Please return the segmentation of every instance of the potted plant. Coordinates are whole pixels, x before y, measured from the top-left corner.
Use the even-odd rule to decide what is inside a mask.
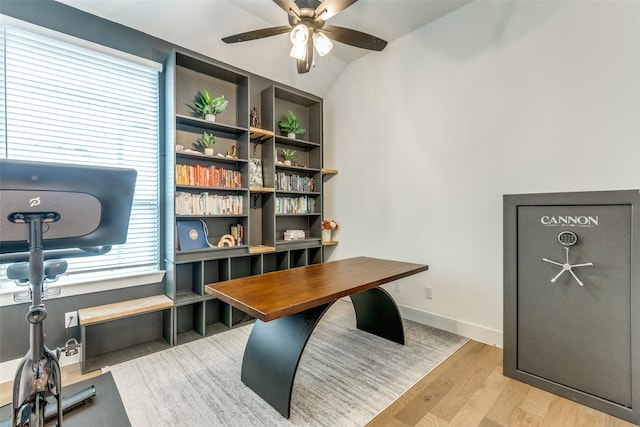
[[[283,160],[285,165],[291,166],[291,162],[297,157],[296,155],[296,151],[294,150],[287,149],[283,149],[281,153],[281,156]]]
[[[286,116],[286,120],[281,120],[277,123],[282,133],[287,135],[290,138],[295,138],[297,134],[301,134],[305,133],[305,129],[301,128],[299,121],[292,111],[288,111]]]
[[[328,242],[332,241],[332,230],[336,230],[340,227],[339,226],[334,220],[323,220],[321,226],[322,224],[322,241],[324,242]]]
[[[209,155],[213,155],[214,153],[213,147],[216,142],[216,137],[215,135],[204,132],[197,140],[198,145],[204,149],[204,154]]]
[[[215,121],[215,115],[222,113],[228,105],[229,100],[225,100],[224,95],[213,98],[211,96],[207,89],[205,89],[197,94],[193,101],[195,107],[191,107],[196,111],[204,116],[205,120],[211,121]]]

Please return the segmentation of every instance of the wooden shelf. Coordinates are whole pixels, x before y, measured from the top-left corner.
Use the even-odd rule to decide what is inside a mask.
[[[252,254],[257,254],[264,253],[275,252],[276,248],[271,246],[259,245],[255,246],[250,246],[249,249],[249,253]]]
[[[98,306],[80,309],[78,314],[80,325],[84,326],[107,321],[141,314],[169,308],[173,306],[173,301],[165,295],[157,295],[149,297]]]
[[[333,241],[322,241],[322,245],[325,246],[333,246],[338,245],[339,242],[337,241],[331,240]]]
[[[257,128],[255,127],[250,127],[250,138],[251,140],[261,142],[271,137],[275,136],[274,132],[269,130]]]
[[[220,134],[233,139],[247,131],[248,129],[223,123],[207,121],[201,118],[187,116],[182,114],[176,114],[176,123],[183,128],[190,130],[197,131],[201,129],[206,129],[218,132]]]
[[[339,173],[340,172],[336,169],[322,168],[322,175],[335,175]]]
[[[275,188],[269,187],[250,187],[250,192],[259,193],[271,193],[275,192]]]

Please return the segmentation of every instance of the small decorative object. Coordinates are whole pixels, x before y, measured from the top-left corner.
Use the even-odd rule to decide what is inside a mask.
[[[294,150],[287,149],[283,149],[281,153],[285,165],[291,166],[292,160],[296,159],[296,151]]]
[[[261,123],[259,115],[256,107],[253,107],[250,114],[250,120],[251,126],[257,128],[261,128]]]
[[[195,107],[191,107],[196,111],[204,116],[205,120],[211,121],[215,121],[215,115],[222,113],[228,105],[228,102],[223,95],[213,98],[211,96],[207,89],[205,89],[197,94],[193,101]]]
[[[216,136],[205,132],[198,138],[197,143],[204,149],[204,154],[209,155],[213,155],[214,153],[213,147],[216,142]]]
[[[224,234],[221,238],[217,245],[220,249],[221,248],[225,246],[235,246],[235,241],[232,235],[228,234]]]
[[[297,134],[301,134],[305,133],[305,129],[301,128],[299,121],[292,111],[288,111],[286,116],[286,120],[281,120],[277,123],[282,133],[287,135],[290,138],[295,138]]]
[[[230,147],[227,153],[227,157],[235,159],[238,159],[237,152],[237,148],[235,144],[234,145]]]
[[[251,159],[249,163],[249,187],[263,187],[263,174],[262,159]]]
[[[322,241],[324,242],[328,242],[332,241],[332,232],[333,230],[337,230],[340,226],[333,220],[323,220],[322,223]]]
[[[178,152],[180,152],[184,150],[184,146],[180,144],[176,144],[175,149]]]

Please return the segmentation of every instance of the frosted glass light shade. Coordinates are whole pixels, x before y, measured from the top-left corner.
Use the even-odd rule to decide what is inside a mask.
[[[307,51],[306,44],[302,43],[300,44],[294,44],[290,52],[290,56],[296,59],[301,60],[305,60]]]
[[[313,35],[313,39],[314,45],[319,55],[323,56],[330,52],[333,46],[333,44],[329,38],[324,34],[320,32],[315,32]]]
[[[290,39],[293,45],[303,45],[307,42],[309,35],[309,31],[307,27],[303,24],[297,24],[293,29],[290,34]]]

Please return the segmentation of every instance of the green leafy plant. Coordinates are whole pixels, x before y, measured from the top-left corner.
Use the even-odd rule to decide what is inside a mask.
[[[294,160],[297,156],[296,155],[296,150],[284,149],[281,151],[281,155],[283,159],[283,160],[288,161]]]
[[[193,101],[195,107],[192,107],[195,111],[204,115],[213,114],[211,115],[216,115],[223,112],[228,105],[229,101],[224,98],[224,94],[218,97],[212,98],[210,94],[206,88],[202,92],[198,92],[196,96]]]
[[[305,133],[305,129],[300,127],[299,121],[292,111],[288,111],[286,116],[286,120],[281,120],[277,123],[282,133],[286,134],[290,133],[301,134]]]
[[[216,137],[215,135],[204,132],[197,140],[197,142],[201,147],[206,148],[212,148],[216,142]]]

